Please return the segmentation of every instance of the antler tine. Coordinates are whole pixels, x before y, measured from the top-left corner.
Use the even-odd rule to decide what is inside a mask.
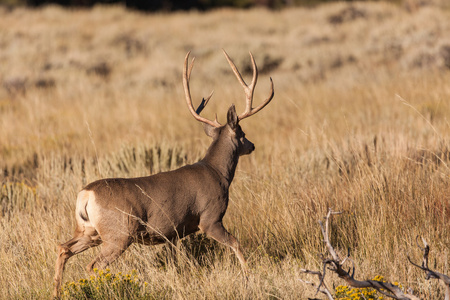
[[[253,53],[249,52],[251,57],[252,62],[253,74],[252,82],[249,87],[245,82],[242,77],[239,71],[233,62],[224,49],[222,49],[224,54],[234,73],[239,81],[246,91],[252,92],[256,84],[257,79],[258,75],[257,67],[252,54]]]
[[[237,68],[234,63],[225,51],[222,49],[226,58],[238,80],[241,84],[244,89],[246,96],[246,107],[244,112],[238,116],[238,119],[241,120],[252,115],[256,113],[267,105],[272,99],[274,95],[274,91],[272,78],[270,78],[271,84],[271,93],[269,97],[261,104],[255,108],[252,107],[253,97],[254,90],[257,82],[258,76],[258,72],[256,64],[253,56],[251,52],[249,52],[251,60],[253,71],[253,75],[251,84],[249,85],[246,84]]]
[[[217,116],[215,120],[216,121],[212,121],[203,117],[199,115],[206,105],[212,96],[213,92],[206,98],[202,99],[201,103],[196,110],[194,110],[191,97],[189,83],[191,72],[193,68],[195,58],[192,59],[190,67],[188,62],[190,53],[190,51],[186,54],[183,71],[183,83],[185,94],[187,104],[189,110],[196,120],[210,125],[214,127],[220,127],[221,125],[217,120]]]
[[[250,116],[256,113],[262,109],[268,104],[269,104],[272,99],[274,95],[274,90],[273,81],[271,77],[270,76],[271,90],[269,97],[262,103],[257,107],[251,109],[251,114],[247,115]]]
[[[195,112],[198,114],[200,114],[204,108],[205,107],[212,96],[214,92],[213,90],[207,98],[202,98],[202,100],[198,107],[197,108]]]
[[[191,72],[193,68],[195,60],[195,57],[193,57],[191,61],[191,65],[190,63],[187,73],[187,79],[190,80]],[[187,55],[187,57],[189,56],[190,52],[190,50]],[[185,63],[186,65],[186,60]]]

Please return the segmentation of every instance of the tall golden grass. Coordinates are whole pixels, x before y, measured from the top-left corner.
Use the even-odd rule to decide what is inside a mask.
[[[269,75],[274,79],[275,97],[271,104],[257,115],[243,122],[242,127],[256,147],[254,154],[241,159],[232,187],[225,225],[241,241],[251,269],[248,281],[242,278],[239,265],[229,250],[213,242],[200,258],[190,251],[198,243],[208,243],[201,236],[189,239],[178,263],[160,263],[165,254],[163,248],[134,246],[110,267],[114,272],[136,270],[159,298],[201,299],[305,299],[315,292],[298,280],[305,277],[299,269],[317,269],[322,262],[318,254],[325,251],[317,221],[331,208],[346,211],[343,216],[333,220],[331,242],[343,254],[349,247],[357,268],[356,277],[369,278],[380,275],[414,289],[416,294],[428,299],[442,299],[442,291],[436,282],[426,281],[423,274],[406,261],[408,253],[417,262],[422,258],[415,245],[416,236],[423,236],[432,247],[433,268],[449,275],[450,223],[450,122],[450,12],[446,7],[430,4],[411,10],[399,5],[376,3],[327,4],[313,9],[294,9],[275,11],[260,9],[241,11],[226,9],[205,13],[145,14],[127,11],[120,7],[97,6],[90,10],[66,10],[53,6],[32,10],[21,8],[10,10],[0,8],[0,167],[1,193],[0,238],[0,299],[50,298],[57,244],[70,239],[74,226],[73,216],[76,194],[86,184],[101,177],[146,175],[197,161],[204,154],[210,142],[185,108],[181,77],[184,56],[189,49],[197,58],[191,81],[192,95],[198,100],[214,89],[214,96],[204,114],[211,119],[216,111],[224,121],[226,109],[234,102],[238,111],[243,110],[244,94],[220,51],[224,47],[242,71],[249,66],[248,50],[252,51],[261,72],[254,102],[262,101],[269,89]],[[66,267],[65,282],[86,277],[84,267],[98,250],[94,249],[72,258]],[[326,280],[332,285],[342,284],[338,278],[329,275]]]

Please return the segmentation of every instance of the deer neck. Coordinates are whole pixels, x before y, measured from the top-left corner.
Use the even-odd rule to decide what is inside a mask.
[[[218,173],[220,177],[230,185],[234,177],[235,172],[237,164],[239,159],[238,151],[238,145],[229,140],[225,140],[219,138],[212,143],[202,161],[212,168]]]

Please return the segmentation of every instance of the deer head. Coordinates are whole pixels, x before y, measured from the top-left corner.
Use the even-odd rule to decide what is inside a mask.
[[[255,108],[252,107],[254,90],[258,79],[258,70],[253,56],[250,51],[250,54],[253,72],[252,82],[248,85],[246,84],[234,63],[225,51],[226,50],[222,50],[233,71],[244,90],[246,98],[246,104],[245,111],[239,115],[237,115],[234,104],[229,108],[227,115],[227,122],[225,125],[221,125],[217,119],[217,114],[214,122],[208,119],[200,116],[201,111],[203,110],[211,98],[213,93],[211,93],[208,97],[203,99],[197,109],[194,109],[191,98],[189,82],[192,69],[193,69],[195,58],[193,58],[191,64],[188,63],[190,52],[187,53],[185,60],[183,71],[183,82],[186,100],[189,110],[195,119],[203,123],[205,132],[208,136],[212,137],[214,141],[217,140],[221,132],[226,132],[227,135],[234,140],[237,147],[239,156],[249,154],[255,149],[254,145],[245,136],[245,134],[239,124],[240,121],[255,114],[267,105],[272,99],[274,95],[273,81],[270,77],[271,85],[271,90],[270,95],[265,101]]]

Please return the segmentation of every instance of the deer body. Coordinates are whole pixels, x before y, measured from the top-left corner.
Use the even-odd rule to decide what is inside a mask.
[[[188,165],[172,171],[164,172],[150,176],[137,178],[119,178],[101,179],[86,186],[79,194],[77,199],[76,214],[77,222],[80,228],[92,227],[101,235],[114,227],[114,235],[122,235],[123,243],[130,243],[135,242],[147,244],[157,244],[185,236],[195,232],[202,228],[208,228],[213,224],[220,223],[228,205],[228,192],[237,164],[240,150],[238,146],[230,147],[229,151],[224,151],[223,143],[219,140],[213,142],[206,157],[202,160],[192,165]],[[220,152],[219,164],[214,164],[211,158],[216,156]],[[251,152],[254,147],[249,141],[247,152]],[[222,139],[230,139],[229,136],[222,135]]]
[[[86,267],[90,273],[95,266],[101,269],[116,259],[134,242],[150,245],[173,241],[201,230],[208,236],[232,248],[245,271],[246,263],[238,241],[223,227],[222,220],[228,205],[229,188],[234,176],[239,157],[250,153],[255,149],[254,144],[247,140],[239,124],[240,120],[255,113],[264,107],[273,98],[273,83],[271,96],[255,110],[250,106],[257,72],[252,55],[251,57],[254,68],[254,76],[251,87],[251,94],[247,94],[247,108],[243,115],[237,116],[234,105],[229,108],[225,126],[198,116],[211,96],[202,102],[197,110],[193,110],[188,84],[192,65],[187,69],[188,54],[185,61],[183,79],[188,107],[195,118],[204,124],[205,133],[214,140],[203,159],[193,165],[187,165],[175,170],[138,178],[114,178],[98,180],[89,184],[78,194],[75,213],[77,225],[73,238],[59,246],[55,269],[55,282],[54,297],[59,297],[63,272],[67,260],[72,256],[103,243],[102,249],[97,257]],[[239,79],[240,75],[225,52],[226,57]]]

